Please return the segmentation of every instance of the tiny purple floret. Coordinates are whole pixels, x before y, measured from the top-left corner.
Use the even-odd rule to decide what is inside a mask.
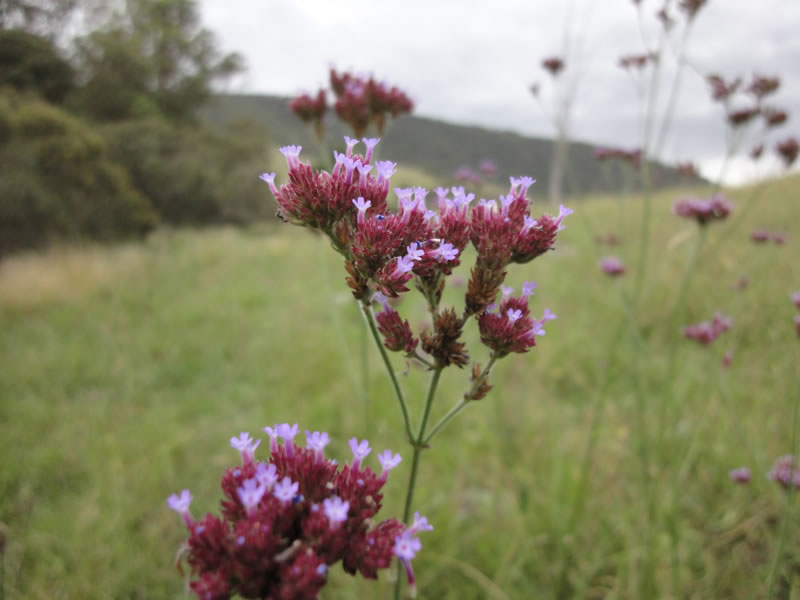
[[[267,486],[253,478],[251,478],[244,481],[242,486],[238,488],[238,496],[243,505],[248,516],[252,516],[267,490]]]
[[[534,291],[537,287],[537,283],[534,281],[525,281],[522,286],[522,290],[521,291],[522,295],[528,297],[534,294]]]
[[[275,485],[273,495],[281,502],[285,504],[291,502],[297,494],[299,487],[299,483],[293,482],[290,477],[286,476],[283,480]]]
[[[522,317],[522,311],[518,309],[511,309],[509,308],[506,313],[509,320],[512,324]]]
[[[382,468],[382,474],[389,473],[387,472],[399,465],[403,458],[398,454],[393,455],[391,451],[387,449],[382,453],[377,455]]]
[[[349,502],[343,500],[337,496],[323,499],[323,512],[330,522],[331,529],[336,529],[339,524],[347,520],[349,507]]]

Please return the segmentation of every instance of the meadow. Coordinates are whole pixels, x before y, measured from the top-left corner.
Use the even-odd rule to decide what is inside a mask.
[[[640,307],[631,315],[633,272],[612,280],[597,267],[602,255],[617,254],[633,268],[638,251],[641,197],[576,199],[555,253],[511,269],[507,284],[538,281],[533,312],[549,308],[559,316],[529,354],[513,355],[499,363],[488,397],[469,406],[423,453],[415,505],[434,524],[415,563],[420,599],[604,598],[765,598],[769,588],[780,598],[798,597],[800,561],[796,503],[766,475],[775,457],[796,452],[799,346],[789,294],[800,288],[798,197],[800,177],[770,181],[752,205],[749,187],[727,192],[737,208],[726,222],[711,225],[679,324],[674,309],[699,227],[672,214],[672,203],[689,190],[671,190],[654,197],[649,259]],[[359,364],[361,316],[345,284],[341,260],[320,237],[293,226],[159,230],[140,243],[59,247],[0,261],[0,531],[5,539],[1,588],[8,600],[76,598],[184,598],[184,585],[173,561],[186,531],[164,499],[184,487],[193,490],[195,515],[217,510],[220,474],[239,460],[227,439],[243,430],[258,436],[263,426],[284,421],[331,434],[330,456],[348,460],[347,439],[356,436],[409,456],[400,413],[374,347],[369,349],[368,394],[364,400]],[[323,599],[390,597],[392,586],[387,576],[377,585],[333,569]],[[681,337],[680,326],[710,318],[717,309],[733,317],[734,327],[708,348]],[[434,418],[444,413],[463,391],[469,374],[453,367],[444,372]],[[407,460],[388,479],[382,516],[401,514],[408,467]],[[395,356],[410,402],[418,411],[424,393],[425,373]],[[753,244],[748,236],[755,229],[786,232],[786,244]],[[424,305],[409,293],[402,311],[415,325],[428,318]],[[445,305],[463,295],[469,258],[444,296]],[[750,485],[735,485],[727,473],[740,465],[753,469]],[[473,321],[467,329],[474,355],[485,361]],[[613,231],[622,241],[618,247],[599,246],[594,239]],[[733,350],[733,363],[726,370],[719,364],[725,351]],[[733,289],[743,275],[750,285]]]

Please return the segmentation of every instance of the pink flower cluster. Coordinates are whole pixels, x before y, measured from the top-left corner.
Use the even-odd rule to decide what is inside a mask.
[[[771,232],[763,230],[755,230],[751,232],[750,239],[755,243],[765,243],[771,240],[777,245],[783,245],[786,241],[786,234],[782,232]]]
[[[524,282],[520,296],[512,296],[513,288],[502,287],[502,298],[499,305],[492,305],[478,317],[479,330],[482,342],[491,349],[496,357],[501,358],[512,352],[519,353],[527,352],[531,347],[536,346],[535,337],[546,335],[543,327],[546,322],[557,318],[549,309],[545,309],[543,317],[538,320],[531,316],[528,304],[529,297],[533,294],[536,286],[536,282]]]
[[[683,331],[683,335],[704,345],[709,345],[713,342],[723,333],[729,330],[732,325],[732,320],[728,317],[717,311],[711,321],[705,321],[687,326]]]
[[[626,272],[626,268],[623,262],[618,257],[612,256],[602,258],[599,264],[602,271],[608,275],[613,277],[622,275]]]
[[[630,163],[635,167],[639,167],[643,157],[641,149],[626,150],[621,148],[596,147],[593,152],[595,159],[602,161],[610,159],[615,159]]]
[[[290,101],[289,107],[292,112],[306,124],[313,124],[317,136],[321,138],[323,131],[323,120],[327,110],[327,105],[325,91],[320,89],[314,97],[304,93],[296,97]]]
[[[363,139],[366,149],[363,155],[355,154],[356,140],[346,138],[346,154],[335,153],[336,164],[331,173],[316,170],[299,159],[300,147],[292,146],[281,149],[289,163],[289,182],[278,188],[274,182],[275,174],[265,174],[260,177],[269,184],[279,207],[278,216],[292,223],[317,229],[327,235],[333,246],[344,257],[348,284],[355,298],[365,304],[371,302],[376,292],[388,299],[408,291],[411,280],[432,307],[438,307],[446,277],[459,265],[465,247],[471,242],[478,252],[465,297],[465,310],[459,317],[452,308],[434,313],[433,332],[423,333],[419,340],[424,351],[433,356],[440,365],[463,365],[468,359],[458,338],[468,317],[482,313],[495,301],[510,263],[526,263],[552,249],[558,232],[564,228],[563,221],[572,211],[561,205],[557,217],[545,214],[535,219],[530,214],[531,204],[526,195],[534,180],[528,177],[511,178],[508,194],[496,200],[481,199],[475,206],[469,207],[476,197],[461,187],[435,189],[438,212],[427,208],[426,198],[429,192],[423,188],[395,188],[399,206],[396,212],[390,211],[387,202],[389,180],[397,165],[389,161],[371,162],[377,139]],[[377,319],[388,348],[412,354],[417,344],[407,325],[387,306]],[[533,325],[525,318],[522,323]]]
[[[717,194],[709,200],[693,198],[687,198],[676,203],[673,208],[675,214],[682,217],[696,220],[700,226],[704,226],[714,220],[724,220],[729,215],[733,208],[731,204],[726,200],[722,194]]]
[[[414,105],[409,96],[397,87],[390,85],[383,81],[378,81],[371,77],[365,77],[346,72],[339,73],[332,67],[330,73],[330,85],[336,97],[334,109],[341,120],[349,124],[357,137],[363,135],[370,125],[374,125],[379,133],[383,131],[389,116],[394,117],[412,112]]]
[[[416,514],[413,524],[407,527],[393,518],[376,523],[374,519],[381,507],[381,489],[387,480],[388,472],[400,463],[401,457],[388,450],[378,455],[382,470],[379,474],[361,464],[371,450],[367,441],[349,440],[354,460],[340,469],[335,461],[324,457],[324,448],[330,441],[327,433],[306,431],[306,448],[300,447],[293,442],[298,430],[298,425],[281,424],[264,428],[270,439],[270,457],[266,463],[256,459],[255,452],[260,443],[244,432],[229,442],[241,453],[242,464],[225,471],[221,484],[225,498],[221,503],[221,517],[209,514],[197,521],[190,512],[191,493],[187,490],[169,497],[167,505],[181,515],[189,531],[184,557],[194,576],[189,586],[201,600],[221,600],[233,597],[314,600],[326,583],[329,566],[341,561],[345,572],[375,579],[378,570],[388,568],[395,556],[403,563],[413,588],[414,577],[410,561],[421,548],[417,533],[432,529],[425,518]]]
[[[777,459],[774,463],[768,474],[768,478],[786,488],[793,486],[800,489],[800,470],[797,460],[791,455],[786,455]]]

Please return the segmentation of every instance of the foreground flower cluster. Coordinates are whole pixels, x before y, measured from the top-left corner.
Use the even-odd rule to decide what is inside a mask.
[[[500,357],[511,352],[524,352],[535,344],[534,337],[542,331],[541,324],[552,316],[537,320],[529,317],[528,298],[532,293],[501,301],[497,315],[490,312],[502,289],[508,264],[528,262],[552,249],[565,217],[573,211],[562,206],[557,216],[542,215],[535,219],[530,214],[531,205],[525,193],[534,182],[530,177],[510,178],[510,192],[496,200],[481,199],[472,207],[475,196],[460,187],[435,189],[438,212],[427,208],[428,190],[421,188],[396,188],[398,211],[392,211],[386,201],[396,164],[390,161],[371,162],[378,139],[364,139],[365,153],[355,153],[359,141],[346,137],[346,153],[334,152],[335,165],[331,172],[314,170],[309,163],[300,162],[298,145],[280,149],[289,162],[288,182],[279,188],[274,184],[275,174],[264,174],[260,177],[269,184],[279,206],[278,215],[287,222],[320,230],[330,238],[333,247],[345,258],[346,280],[355,298],[367,306],[374,299],[385,306],[378,318],[387,348],[413,356],[419,343],[437,366],[464,365],[469,359],[459,338],[468,317],[478,316],[482,341]],[[423,333],[419,340],[412,335],[409,327],[385,301],[408,291],[410,282],[424,295],[433,313],[433,331]],[[462,253],[470,241],[478,253],[471,273],[462,314],[452,309],[438,310],[446,276],[460,263]]]
[[[169,497],[167,504],[181,515],[189,531],[185,549],[185,559],[195,577],[189,585],[201,600],[222,600],[234,596],[291,600],[314,600],[327,581],[328,568],[341,560],[345,572],[375,579],[378,570],[389,568],[395,556],[404,565],[412,588],[414,577],[410,561],[422,547],[416,533],[432,529],[425,518],[417,514],[409,527],[393,518],[376,523],[374,519],[381,507],[381,491],[390,470],[400,463],[402,457],[387,450],[377,456],[382,469],[379,474],[361,463],[372,451],[367,441],[349,440],[354,460],[340,469],[336,461],[325,458],[324,449],[329,442],[328,433],[306,431],[306,448],[293,443],[298,431],[298,425],[282,424],[264,428],[270,439],[270,456],[267,463],[256,459],[255,452],[260,443],[245,432],[231,439],[230,444],[241,453],[241,465],[227,469],[222,478],[221,486],[225,497],[221,504],[221,517],[209,514],[197,521],[190,512],[191,493],[187,490]]]

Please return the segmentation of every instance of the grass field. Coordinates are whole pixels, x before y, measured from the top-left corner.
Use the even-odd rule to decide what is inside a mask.
[[[733,317],[735,326],[708,349],[681,338],[673,309],[698,228],[670,213],[677,192],[656,197],[646,283],[635,329],[626,314],[634,273],[612,281],[596,267],[602,254],[617,253],[633,267],[637,255],[640,201],[634,197],[578,203],[555,253],[511,270],[509,282],[538,281],[533,313],[548,307],[559,316],[533,351],[500,362],[489,397],[471,406],[424,452],[415,505],[435,525],[415,563],[420,598],[459,600],[486,598],[766,598],[785,516],[791,516],[773,591],[781,598],[800,597],[800,540],[797,509],[765,475],[775,457],[792,452],[795,405],[800,401],[800,347],[788,294],[800,288],[798,177],[770,183],[752,206],[747,188],[730,193],[742,216],[712,227],[688,295],[685,323],[708,319],[718,309]],[[6,599],[184,598],[183,583],[172,563],[185,529],[165,503],[166,495],[187,487],[195,494],[194,514],[216,509],[221,471],[239,460],[227,441],[232,435],[285,421],[332,434],[331,456],[348,459],[347,439],[368,437],[376,449],[391,448],[408,456],[400,413],[374,348],[370,348],[368,401],[363,401],[359,371],[360,317],[343,281],[343,267],[321,238],[287,225],[267,230],[163,231],[142,243],[103,248],[63,248],[0,262],[0,527],[6,538],[2,576]],[[392,583],[354,580],[335,568],[323,598],[388,598]],[[434,419],[463,393],[468,372],[446,370]],[[383,516],[401,514],[408,460],[388,480]],[[414,409],[420,409],[426,373],[413,368],[403,380]],[[748,238],[753,228],[787,232],[787,244],[755,246]],[[427,318],[423,305],[409,295],[399,310],[415,324]],[[736,486],[727,471],[744,464],[754,471],[750,486]],[[622,237],[622,246],[597,247],[593,236],[611,231]],[[471,355],[483,362],[487,356],[470,324]],[[458,302],[464,288],[448,288],[444,301]],[[731,369],[719,368],[723,352],[735,351]],[[729,286],[745,274],[750,286],[735,292]]]

